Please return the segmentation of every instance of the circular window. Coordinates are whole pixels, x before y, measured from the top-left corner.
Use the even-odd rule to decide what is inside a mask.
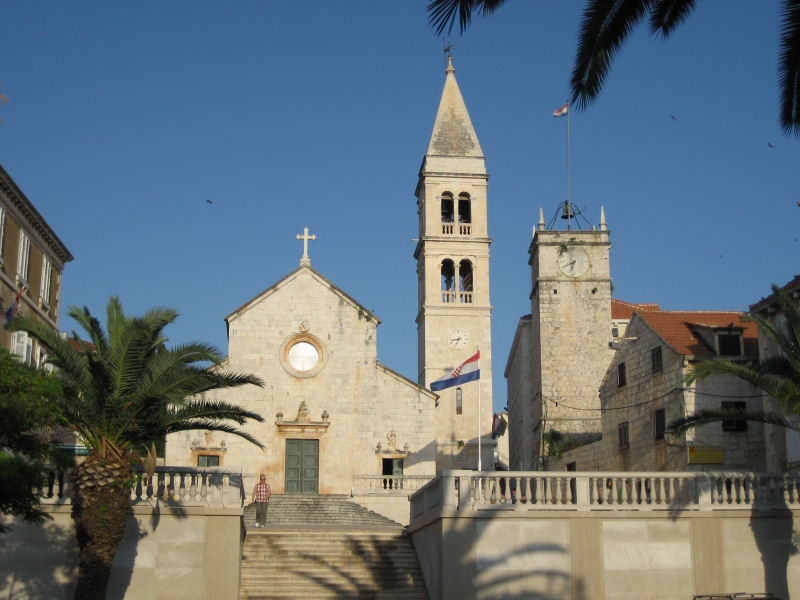
[[[284,342],[280,358],[280,362],[286,371],[293,376],[302,378],[314,376],[323,368],[326,358],[321,344],[316,338],[306,333],[300,333],[292,336]]]
[[[309,371],[315,367],[319,359],[319,353],[316,347],[312,344],[306,341],[299,341],[290,346],[288,353],[288,362],[294,368],[299,371]]]

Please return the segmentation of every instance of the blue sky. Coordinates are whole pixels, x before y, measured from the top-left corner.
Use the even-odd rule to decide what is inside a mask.
[[[310,247],[312,266],[380,317],[378,345],[380,362],[416,380],[416,279],[413,253],[417,224],[414,190],[444,81],[443,43],[426,23],[425,1],[169,2],[9,2],[3,4],[3,34],[0,38],[0,89],[11,101],[0,105],[0,161],[75,256],[64,272],[61,329],[73,329],[64,307],[84,304],[102,316],[108,295],[118,294],[129,313],[160,303],[178,309],[182,315],[169,332],[174,342],[200,339],[226,349],[224,316],[296,268],[303,248],[294,236],[307,226],[319,237]],[[599,100],[571,118],[571,199],[595,224],[604,205],[612,240],[611,267],[615,297],[632,302],[659,302],[664,309],[744,309],[800,272],[799,140],[782,135],[777,116],[778,1],[708,0],[666,43],[639,30],[620,51]],[[451,35],[457,77],[491,172],[488,200],[492,244],[493,364],[495,408],[505,405],[503,370],[518,318],[530,311],[527,251],[540,205],[549,221],[566,194],[565,120],[550,117],[566,98],[583,2],[510,0],[494,17],[477,20],[464,36]]]

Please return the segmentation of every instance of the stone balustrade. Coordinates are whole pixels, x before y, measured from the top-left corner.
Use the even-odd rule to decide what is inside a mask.
[[[244,491],[241,471],[221,468],[207,467],[157,467],[151,478],[140,470],[135,473],[135,480],[131,489],[131,501],[133,505],[154,504],[159,500],[175,506],[193,506],[229,508],[242,508],[244,500]],[[42,505],[71,504],[71,481],[69,472],[53,470],[48,473],[48,486],[43,490]]]
[[[420,488],[432,479],[434,475],[404,475],[400,476],[378,475],[364,475],[356,474],[354,477],[354,495],[376,494],[397,495],[407,495]]]
[[[558,510],[588,511],[593,510],[696,510],[800,508],[800,473],[702,472],[497,472],[445,471],[411,496],[411,525],[436,513],[500,509],[517,511]]]

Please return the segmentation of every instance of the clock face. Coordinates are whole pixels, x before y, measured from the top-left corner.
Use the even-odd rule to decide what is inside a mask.
[[[570,277],[580,277],[588,271],[589,267],[589,258],[585,251],[580,248],[567,248],[558,258],[558,264],[561,271],[566,275]]]
[[[319,353],[316,347],[312,344],[306,341],[298,341],[289,348],[287,359],[290,365],[299,372],[308,371],[314,368],[317,364],[319,360]]]
[[[461,330],[453,330],[450,334],[448,340],[449,344],[454,348],[463,348],[466,344],[468,340],[468,335],[465,331]]]

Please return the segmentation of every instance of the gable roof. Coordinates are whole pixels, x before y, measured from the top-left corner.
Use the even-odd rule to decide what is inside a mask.
[[[274,293],[285,285],[305,272],[313,277],[321,284],[329,289],[355,308],[362,312],[368,317],[375,320],[377,326],[382,321],[371,311],[367,309],[338,287],[316,271],[310,265],[302,265],[280,280],[250,300],[233,311],[224,318],[226,322],[244,312],[248,310],[253,306]]]
[[[701,328],[723,329],[727,327],[742,330],[745,356],[758,356],[758,327],[753,323],[742,320],[742,313],[730,311],[636,311],[635,314],[651,327],[669,345],[676,351],[684,356],[705,357],[712,357],[716,355],[714,350],[702,340],[697,330]]]
[[[656,303],[630,303],[613,298],[611,300],[611,311],[612,319],[629,319],[632,317],[634,310],[641,312],[648,311],[660,311],[660,306]]]

